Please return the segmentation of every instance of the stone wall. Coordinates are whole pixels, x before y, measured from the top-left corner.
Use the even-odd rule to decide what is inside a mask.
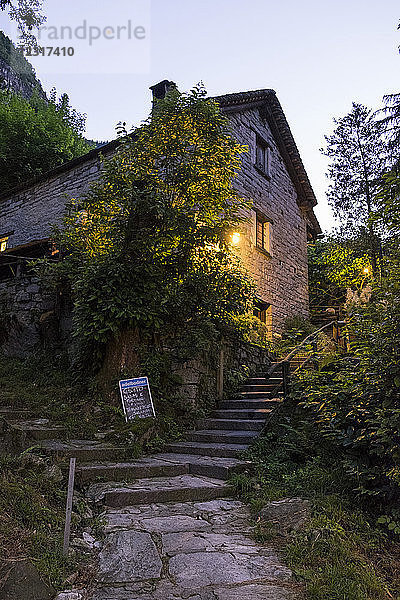
[[[55,294],[43,291],[37,278],[32,276],[21,276],[5,282],[0,282],[0,343],[3,354],[13,356],[24,357],[44,347],[50,347],[58,343],[60,326],[57,311],[57,299]]]
[[[265,348],[248,343],[229,341],[225,340],[223,347],[223,353],[215,356],[215,360],[210,360],[210,356],[204,356],[175,367],[174,373],[181,378],[182,383],[179,390],[180,396],[193,407],[210,407],[217,401],[220,392],[219,383],[219,374],[221,359],[223,366],[223,397],[229,397],[237,391],[237,386],[248,377],[262,374],[268,369],[272,362],[270,353]]]
[[[308,316],[307,222],[307,217],[297,203],[297,194],[267,121],[261,117],[259,109],[255,109],[234,113],[230,117],[235,135],[239,142],[248,146],[249,152],[243,155],[242,168],[236,179],[236,188],[239,193],[253,202],[254,208],[246,216],[250,219],[250,223],[244,226],[244,235],[241,236],[238,249],[246,267],[255,279],[259,296],[264,301],[271,304],[272,327],[273,331],[280,331],[286,318],[299,315],[304,317]],[[270,252],[266,253],[256,247],[256,210],[270,220]],[[255,166],[256,138],[258,134],[270,147],[270,178],[266,177]]]
[[[67,198],[80,198],[88,191],[90,183],[99,177],[101,166],[101,157],[97,151],[93,151],[82,157],[70,162],[67,169],[62,167],[54,171],[49,177],[0,200],[0,238],[8,235],[8,248],[13,248],[37,240],[48,238],[51,234],[53,225],[59,224],[64,214]]]

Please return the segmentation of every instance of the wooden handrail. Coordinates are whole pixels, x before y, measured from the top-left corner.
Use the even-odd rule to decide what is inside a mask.
[[[280,365],[289,361],[306,342],[328,327],[338,322],[334,320],[325,325],[319,329],[315,331],[310,334],[288,354],[285,358],[278,362],[273,365],[268,371],[268,376],[274,373]]]

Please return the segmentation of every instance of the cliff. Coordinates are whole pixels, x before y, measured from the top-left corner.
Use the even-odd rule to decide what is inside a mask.
[[[39,93],[44,96],[45,95],[40,82],[36,77],[33,67],[25,58],[20,51],[17,50],[11,40],[0,31],[0,89],[6,89],[22,95],[23,97],[28,98],[32,95],[34,89],[38,89]]]

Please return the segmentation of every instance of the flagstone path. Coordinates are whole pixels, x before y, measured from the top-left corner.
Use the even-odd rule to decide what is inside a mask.
[[[273,549],[256,543],[252,535],[248,509],[243,503],[230,499],[218,499],[205,502],[186,502],[133,506],[120,509],[108,509],[105,514],[106,526],[106,536],[99,558],[99,569],[96,587],[91,600],[287,600],[297,599],[295,588],[291,582],[291,573]]]

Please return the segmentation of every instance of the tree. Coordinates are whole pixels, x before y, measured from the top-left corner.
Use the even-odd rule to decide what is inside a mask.
[[[370,284],[372,272],[370,259],[365,250],[365,242],[362,238],[348,238],[344,240],[335,234],[331,234],[322,240],[318,240],[308,246],[308,254],[310,297],[310,305],[313,310],[333,306],[345,304],[348,289],[354,290],[361,293],[364,287]]]
[[[384,107],[376,113],[382,115],[380,123],[384,129],[388,142],[388,146],[392,154],[392,165],[399,159],[400,147],[400,93],[395,93],[391,94],[388,94],[383,97]]]
[[[68,97],[65,93],[58,101],[54,89],[48,101],[36,93],[28,100],[10,92],[0,90],[0,186],[3,192],[20,183],[40,175],[63,163],[87,152],[91,147],[82,136],[85,122],[85,116],[81,115],[70,106]]]
[[[20,33],[21,45],[36,48],[37,46],[37,42],[36,38],[32,33],[33,29],[40,27],[46,19],[42,12],[42,0],[0,0],[0,10],[8,10],[10,18],[17,22]]]
[[[370,255],[373,271],[377,272],[380,249],[380,244],[376,229],[371,220],[371,216],[375,208],[375,196],[383,174],[388,163],[388,153],[383,137],[382,125],[376,121],[371,110],[360,104],[353,103],[351,112],[339,120],[334,119],[336,128],[331,136],[325,136],[326,148],[322,150],[323,154],[331,159],[327,175],[331,181],[327,194],[328,200],[333,209],[335,216],[340,219],[344,235],[354,235],[360,226],[364,228],[368,241],[368,250]]]
[[[63,228],[55,235],[64,251],[64,260],[57,264],[43,263],[44,275],[54,282],[68,280],[74,299],[74,324],[80,362],[99,367],[107,344],[122,332],[137,329],[150,339],[172,340],[176,353],[187,360],[206,348],[223,332],[233,329],[248,310],[253,294],[253,287],[234,254],[230,236],[240,225],[240,214],[249,204],[235,193],[232,183],[240,164],[240,154],[246,150],[230,136],[227,120],[213,101],[205,98],[205,92],[199,85],[188,94],[170,91],[165,99],[158,101],[147,121],[130,135],[122,127],[122,144],[114,157],[105,163],[103,175],[86,197],[71,201]]]

